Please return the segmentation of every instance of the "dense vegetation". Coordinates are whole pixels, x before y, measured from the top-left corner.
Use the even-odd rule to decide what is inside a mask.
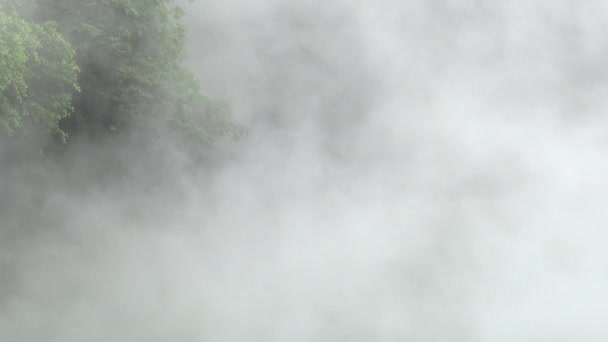
[[[182,22],[183,10],[172,0],[0,0],[0,134],[12,136],[16,134],[38,134],[43,131],[64,143],[74,136],[102,137],[123,132],[144,131],[153,135],[173,133],[176,137],[207,146],[219,137],[236,134],[237,128],[228,120],[226,106],[211,100],[201,94],[198,81],[191,72],[182,66],[186,30]]]

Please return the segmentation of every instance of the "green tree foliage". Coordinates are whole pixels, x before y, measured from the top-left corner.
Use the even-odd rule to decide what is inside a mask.
[[[105,136],[115,131],[126,132],[141,129],[146,132],[175,135],[205,145],[222,136],[238,134],[239,129],[227,118],[228,107],[201,95],[199,82],[190,71],[182,66],[186,29],[182,21],[184,11],[172,0],[0,0],[0,119],[0,126],[9,133],[30,123],[40,124],[48,130],[59,134],[64,141],[67,135]]]
[[[59,135],[63,141],[66,137],[65,132],[59,128],[59,122],[70,115],[72,110],[71,101],[72,93],[78,90],[76,81],[78,69],[74,61],[74,51],[62,36],[58,33],[56,24],[51,22],[34,23],[18,17],[15,11],[16,5],[5,2],[0,3],[0,129],[9,135],[14,133],[16,129],[28,130],[41,128],[49,132]]]
[[[75,115],[72,119],[63,121],[69,131],[83,131],[93,134],[106,134],[108,130],[122,130],[137,127],[144,127],[163,131],[164,127],[171,127],[182,134],[205,144],[222,135],[235,133],[236,129],[227,118],[226,107],[217,104],[201,95],[198,82],[192,74],[181,65],[184,54],[184,44],[186,29],[182,22],[183,10],[171,0],[37,0],[36,19],[44,21],[51,20],[59,23],[59,29],[76,50],[76,60],[80,68],[79,83],[82,91],[74,96]]]

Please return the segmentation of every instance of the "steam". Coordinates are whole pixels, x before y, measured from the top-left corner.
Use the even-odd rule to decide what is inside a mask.
[[[0,341],[47,341],[366,340],[601,340],[608,335],[603,323],[608,304],[603,292],[608,285],[604,199],[608,190],[605,127],[606,52],[604,2],[543,1],[498,3],[489,1],[315,1],[198,1],[187,8],[190,30],[188,63],[200,76],[205,94],[230,102],[235,118],[250,130],[239,142],[224,142],[201,165],[171,146],[164,145],[161,153],[141,153],[140,146],[126,141],[96,145],[83,143],[59,158],[18,161],[4,154],[0,173]]]

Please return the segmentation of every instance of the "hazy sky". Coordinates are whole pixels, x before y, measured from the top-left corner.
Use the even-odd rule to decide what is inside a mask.
[[[604,245],[608,213],[603,207],[608,193],[606,120],[607,52],[608,3],[601,1],[396,1],[199,0],[186,8],[189,31],[187,64],[195,70],[206,94],[230,103],[235,119],[250,129],[242,140],[219,147],[216,160],[200,167],[175,150],[159,161],[138,163],[137,149],[86,146],[66,158],[69,168],[52,162],[24,162],[18,167],[0,166],[0,226],[5,226],[0,245],[0,341],[444,341],[600,341],[608,338],[604,317],[608,316],[608,252]],[[108,183],[96,181],[110,170],[125,175]]]

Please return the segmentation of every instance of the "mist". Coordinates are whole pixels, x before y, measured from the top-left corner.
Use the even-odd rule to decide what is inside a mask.
[[[224,140],[196,159],[168,142],[142,147],[136,139],[83,143],[56,157],[20,158],[0,150],[0,341],[282,341],[303,340],[420,341],[605,340],[608,335],[603,319],[608,313],[605,232],[608,216],[602,205],[608,192],[606,123],[607,45],[601,34],[606,29],[606,5],[600,1],[514,1],[504,4],[491,1],[381,1],[200,0],[184,7],[189,30],[187,63],[200,79],[204,94],[229,103],[234,119],[248,130],[238,141]]]

